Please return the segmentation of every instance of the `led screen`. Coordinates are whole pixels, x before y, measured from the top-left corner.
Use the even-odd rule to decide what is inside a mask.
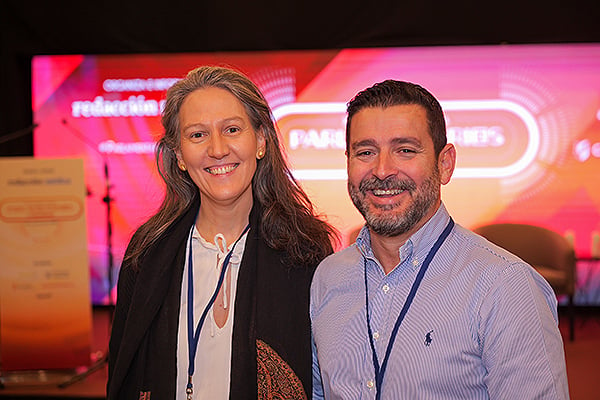
[[[470,228],[489,222],[526,222],[550,228],[573,239],[579,257],[590,257],[595,234],[600,228],[600,44],[567,44],[397,48],[176,54],[35,56],[33,62],[34,153],[36,157],[84,157],[86,179],[88,235],[91,266],[93,304],[108,302],[107,268],[112,247],[113,281],[132,232],[161,204],[163,186],[154,169],[154,141],[161,133],[160,116],[166,88],[192,68],[205,64],[227,65],[241,70],[256,82],[270,102],[292,170],[319,210],[339,229],[345,246],[363,221],[346,194],[345,149],[345,104],[359,91],[379,81],[392,78],[420,83],[438,97],[446,113],[449,140],[456,145],[458,157],[455,175],[442,192],[445,203],[457,222]]]

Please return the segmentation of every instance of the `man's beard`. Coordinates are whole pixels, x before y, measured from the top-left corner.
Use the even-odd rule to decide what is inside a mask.
[[[361,181],[358,188],[348,181],[348,191],[355,206],[363,216],[368,227],[377,234],[387,237],[393,237],[408,232],[417,225],[436,202],[440,195],[440,179],[438,169],[434,168],[430,177],[428,177],[419,188],[412,179],[398,179],[395,175],[382,180],[374,176]],[[398,209],[400,203],[384,205],[375,205],[366,200],[367,191],[378,190],[390,190],[399,189],[409,192],[412,201],[404,211]],[[377,208],[380,212],[376,213],[372,212],[370,207]]]

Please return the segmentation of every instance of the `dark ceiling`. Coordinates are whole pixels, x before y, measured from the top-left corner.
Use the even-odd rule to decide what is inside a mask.
[[[171,0],[162,2],[133,0],[109,1],[66,1],[0,0],[0,155],[32,155],[31,134],[2,143],[2,138],[31,125],[30,61],[34,54],[87,54],[193,52],[251,50],[312,49],[395,46],[591,42],[600,42],[600,0],[507,0],[499,2],[449,1],[369,1],[365,0],[327,1],[273,1],[236,2],[224,0],[198,1]]]

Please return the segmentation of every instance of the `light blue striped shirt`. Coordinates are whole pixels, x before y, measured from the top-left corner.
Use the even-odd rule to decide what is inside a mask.
[[[569,399],[562,337],[558,329],[555,294],[545,280],[523,261],[463,227],[456,225],[434,258],[398,331],[382,384],[382,399]],[[366,261],[371,325],[378,359],[382,362],[392,329],[425,257],[450,220],[443,203],[436,214],[400,248],[400,263],[387,277],[371,251],[369,231],[363,228],[355,244],[325,259],[316,270],[311,289],[311,314],[313,337],[313,399],[374,399],[376,390],[372,353],[367,332],[364,271]]]

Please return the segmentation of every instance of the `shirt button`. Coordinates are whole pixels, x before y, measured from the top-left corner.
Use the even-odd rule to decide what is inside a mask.
[[[419,264],[419,260],[416,258],[415,257],[412,261],[412,265],[415,267],[417,267]]]
[[[374,386],[374,381],[372,380],[368,380],[366,384],[369,389],[372,389]]]
[[[387,294],[390,289],[390,288],[386,283],[382,288],[383,292]]]
[[[374,332],[373,334],[373,338],[376,340],[378,340],[380,335],[379,334],[378,332]]]

